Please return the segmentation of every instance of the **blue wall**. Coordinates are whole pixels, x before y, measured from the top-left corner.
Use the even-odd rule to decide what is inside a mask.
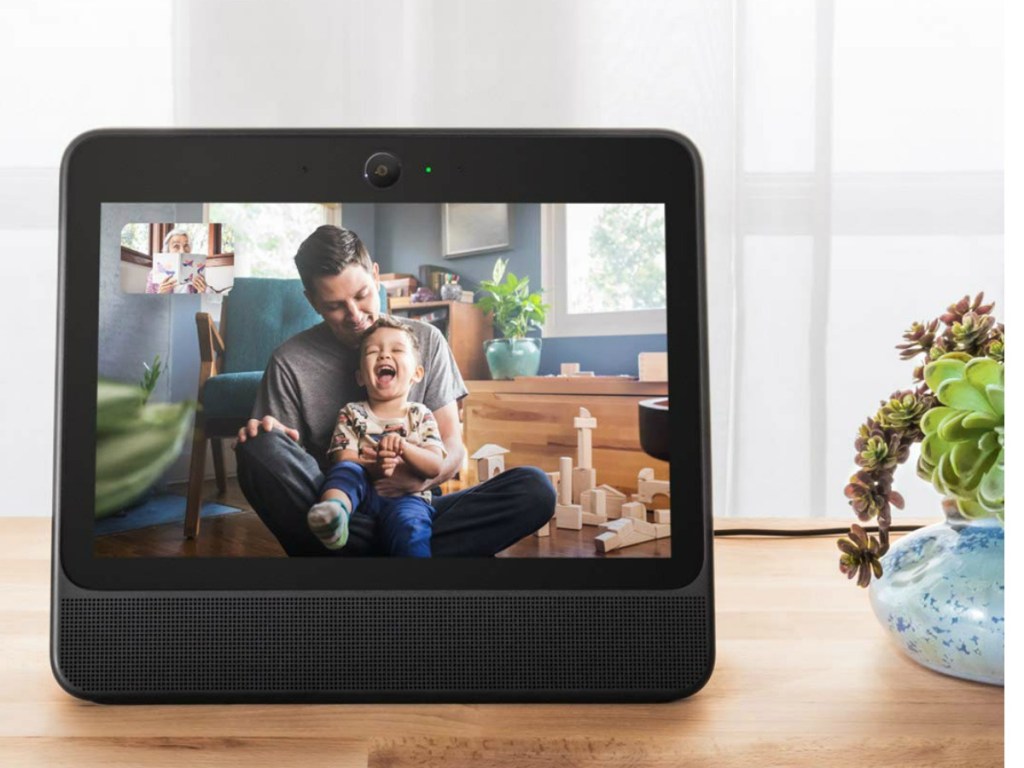
[[[442,206],[438,204],[384,204],[376,206],[375,231],[376,251],[372,254],[380,264],[382,271],[417,275],[420,264],[432,264],[461,275],[464,279],[476,284],[492,276],[494,263],[498,257],[509,260],[508,269],[520,276],[524,274],[531,276],[531,285],[535,290],[540,287],[541,264],[540,257],[540,208],[534,204],[513,205],[511,213],[511,246],[510,250],[446,260],[442,254]]]
[[[496,258],[509,259],[508,269],[520,277],[529,276],[532,290],[541,289],[540,204],[511,205],[511,248],[505,251],[445,260],[442,255],[442,206],[438,204],[411,204],[345,205],[342,210],[345,226],[354,229],[366,243],[382,272],[417,274],[421,264],[441,266],[475,284],[491,277]],[[561,362],[578,362],[584,370],[606,375],[637,374],[637,355],[643,351],[666,351],[666,337],[664,334],[544,338],[540,374],[559,373]],[[367,227],[373,225],[373,237],[365,235],[359,226]]]
[[[644,334],[646,335],[543,338],[540,374],[558,374],[562,362],[579,362],[581,371],[591,371],[601,375],[638,375],[638,353],[667,351],[667,336],[663,334]]]
[[[361,239],[371,255],[376,258],[375,222],[376,206],[371,203],[343,204],[342,209],[342,226],[355,232]],[[381,268],[383,271],[394,271]]]

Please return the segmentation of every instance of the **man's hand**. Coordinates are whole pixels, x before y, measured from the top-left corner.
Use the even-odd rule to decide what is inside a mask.
[[[425,480],[418,475],[404,462],[399,462],[389,476],[384,477],[375,483],[374,487],[378,494],[385,497],[398,497],[427,490],[437,483],[432,480]]]
[[[202,274],[195,274],[193,278],[192,283],[196,293],[205,293],[207,289],[207,284]]]
[[[298,430],[284,425],[272,416],[267,415],[260,419],[250,419],[243,428],[239,430],[236,443],[243,443],[249,438],[255,438],[261,429],[268,432],[278,429],[282,430],[286,436],[294,441],[298,442],[300,437]]]
[[[157,286],[157,293],[162,294],[172,293],[177,283],[177,278],[173,275],[169,275]]]

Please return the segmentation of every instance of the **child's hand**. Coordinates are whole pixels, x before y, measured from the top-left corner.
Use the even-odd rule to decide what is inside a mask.
[[[392,432],[381,437],[377,445],[377,463],[384,477],[388,477],[392,476],[398,463],[402,452],[403,444],[403,438],[399,435]]]
[[[396,433],[389,433],[382,436],[377,444],[378,455],[382,452],[389,452],[395,456],[401,456],[404,440],[402,436]]]

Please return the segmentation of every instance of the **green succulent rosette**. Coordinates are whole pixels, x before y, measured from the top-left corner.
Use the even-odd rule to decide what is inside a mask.
[[[924,370],[925,381],[942,405],[925,412],[920,427],[924,434],[917,469],[919,476],[930,481],[939,492],[956,500],[960,513],[966,517],[976,518],[996,516],[1002,521],[1004,513],[1004,365],[995,359],[983,357],[972,358],[962,353],[950,353],[928,364]]]

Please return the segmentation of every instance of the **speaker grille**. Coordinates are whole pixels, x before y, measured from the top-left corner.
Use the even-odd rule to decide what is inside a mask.
[[[87,696],[152,698],[242,697],[354,699],[363,698],[474,698],[474,693],[525,698],[577,691],[576,699],[603,692],[678,692],[696,687],[707,674],[711,649],[705,597],[644,595],[490,596],[429,595],[317,597],[117,597],[61,599],[57,631],[57,662],[68,684]]]

